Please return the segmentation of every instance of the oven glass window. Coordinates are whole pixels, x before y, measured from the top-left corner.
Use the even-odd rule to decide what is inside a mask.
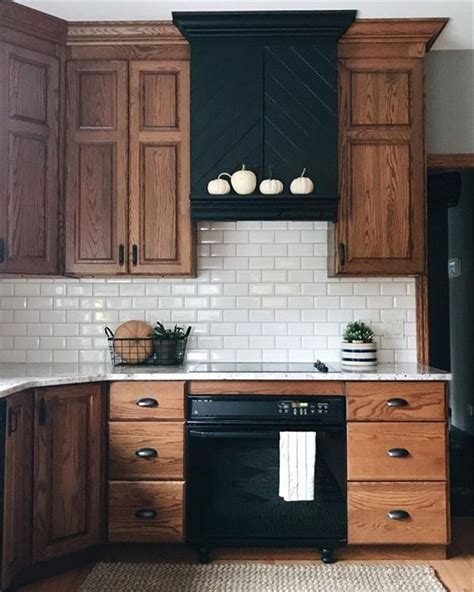
[[[315,476],[314,501],[285,502],[279,495],[279,434],[276,430],[247,431],[231,428],[223,429],[200,428],[188,430],[187,538],[191,541],[274,541],[280,541],[346,539],[346,495],[345,430],[338,428],[318,431]]]

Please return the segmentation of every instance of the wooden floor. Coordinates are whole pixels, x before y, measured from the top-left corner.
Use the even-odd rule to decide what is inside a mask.
[[[474,518],[459,518],[453,520],[453,544],[450,549],[450,558],[445,560],[428,561],[398,560],[390,561],[397,563],[429,563],[435,570],[440,579],[450,592],[474,592]],[[72,570],[63,574],[20,588],[21,592],[75,592],[79,590],[81,584],[94,565],[90,565],[79,569]],[[277,560],[273,559],[268,551],[261,560],[281,563],[285,562],[279,551]],[[364,560],[363,563],[375,563],[375,561]],[[391,563],[386,560],[381,560],[377,563]]]

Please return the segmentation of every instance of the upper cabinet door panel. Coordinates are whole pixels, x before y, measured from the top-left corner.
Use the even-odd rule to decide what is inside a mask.
[[[67,155],[68,161],[66,180],[66,272],[77,275],[117,274],[126,272],[128,202],[127,171],[128,156],[127,67],[126,62],[69,62],[68,67]]]
[[[118,100],[117,93],[117,71],[95,69],[93,70],[79,70],[77,74],[78,77],[77,82],[78,101],[79,105],[77,127],[79,129],[96,129],[117,130],[117,104]]]
[[[0,164],[0,206],[3,214],[0,218],[0,273],[51,274],[57,273],[58,198],[59,86],[59,63],[57,59],[40,53],[2,43],[0,47],[0,63],[3,79],[0,90],[0,145],[2,157]]]
[[[377,71],[354,71],[351,76],[351,126],[362,125],[410,125],[410,72]]]
[[[140,75],[140,95],[142,103],[140,129],[144,130],[179,131],[180,127],[179,114],[179,74],[176,72],[152,72],[142,72]]]
[[[371,259],[386,258],[409,259],[411,255],[410,226],[410,188],[408,176],[405,172],[410,169],[410,153],[408,144],[359,144],[355,143],[350,145],[349,159],[352,177],[351,182],[352,191],[350,205],[352,222],[348,229],[349,234],[350,256],[356,259]]]
[[[343,275],[403,275],[422,273],[425,266],[425,193],[424,142],[423,63],[421,59],[371,59],[344,59],[340,64],[340,205],[336,239],[338,250],[337,273]]]
[[[189,99],[189,65],[185,62],[131,62],[130,69],[130,272],[138,274],[171,275],[190,275],[193,270],[193,236],[190,218],[189,195]]]

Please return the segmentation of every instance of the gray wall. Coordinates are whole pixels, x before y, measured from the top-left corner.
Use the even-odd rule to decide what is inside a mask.
[[[474,307],[473,303],[474,285],[474,170],[462,172],[462,191],[459,203],[456,207],[449,208],[448,215],[449,257],[460,257],[462,264],[462,277],[449,278],[449,295],[451,347],[451,370],[453,374],[453,380],[451,386],[451,406],[453,413],[452,419],[453,425],[474,435],[474,417],[469,415],[468,404],[474,406]]]
[[[452,51],[431,51],[426,57],[426,142],[428,153],[474,153],[474,50],[454,50]]]

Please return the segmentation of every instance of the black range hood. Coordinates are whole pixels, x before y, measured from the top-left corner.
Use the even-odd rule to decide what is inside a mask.
[[[337,171],[338,133],[337,100],[337,42],[355,19],[356,11],[295,11],[259,12],[173,12],[173,21],[190,43],[191,49],[191,190],[192,218],[199,220],[335,220],[337,215],[338,187]],[[208,196],[207,183],[221,172],[234,173],[243,163],[257,174],[259,182],[273,172],[273,177],[282,180],[286,192],[277,196],[262,196],[258,192],[253,196]],[[299,175],[304,167],[315,184],[314,193],[306,196],[294,196],[289,193],[290,181]]]

